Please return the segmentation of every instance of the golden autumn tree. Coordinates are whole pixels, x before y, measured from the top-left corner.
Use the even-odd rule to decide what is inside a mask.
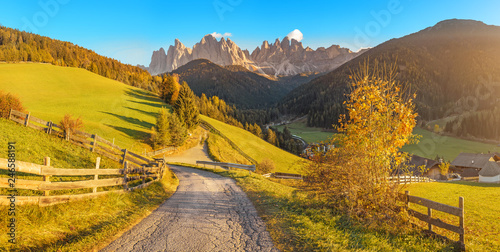
[[[395,65],[391,66],[365,63],[359,70],[351,75],[351,92],[348,99],[345,103],[347,114],[342,115],[339,120],[338,133],[333,140],[337,148],[332,149],[325,155],[316,155],[309,171],[312,183],[328,196],[331,202],[345,210],[352,217],[374,220],[399,219],[394,216],[396,208],[397,186],[388,182],[385,178],[390,175],[392,169],[399,168],[404,164],[407,158],[407,154],[400,152],[401,147],[415,140],[412,131],[416,123],[413,100],[416,96],[403,91],[401,86],[395,81],[396,73]]]

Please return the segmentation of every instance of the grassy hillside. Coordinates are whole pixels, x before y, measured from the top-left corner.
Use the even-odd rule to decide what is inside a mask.
[[[299,157],[280,149],[257,137],[251,133],[240,128],[223,123],[205,116],[201,116],[202,119],[206,121],[218,130],[224,133],[224,135],[233,141],[241,150],[254,159],[259,162],[266,158],[273,160],[276,166],[276,171],[281,172],[302,173],[301,169],[304,165],[305,160]]]
[[[90,168],[95,167],[96,159],[98,155],[71,143],[34,129],[24,127],[12,121],[0,118],[0,151],[0,158],[7,158],[7,146],[8,142],[16,142],[16,159],[20,161],[43,164],[43,157],[51,157],[51,166],[59,168]],[[124,166],[105,157],[102,157],[100,165],[101,168],[120,168]]]
[[[109,140],[115,139],[115,143],[124,148],[132,149],[140,153],[148,146],[140,142],[148,136],[148,132],[155,122],[155,115],[161,106],[166,106],[160,99],[150,93],[98,75],[83,69],[32,63],[8,64],[2,63],[0,67],[0,89],[18,95],[26,108],[33,116],[49,121],[59,122],[66,113],[76,116],[81,116],[85,125],[85,131],[97,134]]]
[[[295,122],[287,125],[287,126],[292,134],[295,135],[299,136],[303,139],[308,143],[316,143],[330,139],[334,133],[330,132],[326,132],[321,129],[322,128],[307,127],[307,125],[305,121],[298,121],[300,122]],[[273,127],[275,128],[282,132],[283,132],[285,126],[276,126],[278,127]]]
[[[131,193],[119,194],[112,193],[101,197],[46,207],[42,207],[30,205],[16,206],[17,245],[11,247],[7,241],[8,237],[7,232],[8,219],[6,214],[0,217],[0,251],[92,251],[95,247],[109,242],[112,237],[147,215],[167,198],[174,193],[179,180],[168,170],[163,179],[154,183],[148,187]],[[95,167],[95,162],[98,155],[66,141],[33,129],[22,126],[12,121],[0,118],[0,158],[7,158],[7,142],[16,142],[16,160],[42,164],[43,157],[47,156],[51,158],[51,165],[58,168],[88,168]],[[123,166],[102,156],[100,168],[119,168]],[[76,177],[66,176],[52,176],[51,180],[61,181],[70,180]],[[60,192],[72,193],[86,189],[79,189],[75,190],[62,190],[52,191],[50,195],[56,195]],[[18,194],[23,195],[34,195],[25,190],[19,189]],[[7,206],[0,206],[0,212],[7,213]],[[40,180],[41,176],[29,176],[29,179]],[[18,174],[18,179],[26,179],[27,175]],[[7,189],[0,189],[0,194],[5,195]],[[0,171],[0,177],[7,177],[4,171]]]
[[[500,185],[496,184],[488,184],[469,182],[455,182],[451,183],[424,183],[414,184],[409,187],[410,194],[430,199],[435,201],[454,206],[458,206],[458,196],[464,197],[465,215],[465,231],[466,247],[468,251],[496,251],[500,246],[500,242],[499,238],[500,232],[500,201],[495,199],[500,199]],[[433,211],[436,217],[458,226],[458,220],[456,217],[442,214],[437,211]],[[458,241],[458,235],[439,228],[435,228],[439,234],[446,234],[446,236]],[[427,209],[415,207],[414,208],[421,212],[426,213]]]
[[[438,155],[444,157],[445,161],[451,161],[457,157],[459,153],[463,152],[478,153],[484,153],[500,151],[500,147],[492,144],[488,144],[466,140],[445,136],[441,136],[420,128],[415,128],[414,133],[422,136],[418,144],[408,145],[402,148],[403,151],[411,153],[428,158],[434,158]]]

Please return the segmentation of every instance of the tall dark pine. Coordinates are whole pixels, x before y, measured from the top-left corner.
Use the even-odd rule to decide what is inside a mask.
[[[194,129],[199,123],[199,111],[196,105],[196,98],[192,90],[191,90],[186,82],[183,82],[180,89],[179,96],[177,100],[173,106],[174,112],[178,115],[179,119],[183,122],[189,130]]]

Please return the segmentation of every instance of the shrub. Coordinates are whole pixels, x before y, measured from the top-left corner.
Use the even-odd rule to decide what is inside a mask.
[[[264,174],[271,173],[275,171],[275,165],[273,161],[269,159],[265,159],[257,165],[256,169],[257,173]]]
[[[5,92],[0,90],[0,117],[3,118],[8,118],[9,116],[10,110],[13,109],[19,111],[24,111],[24,109],[20,100],[18,97],[9,93],[5,93]]]
[[[64,132],[67,140],[70,134],[71,135],[77,130],[82,130],[84,125],[83,124],[83,120],[82,122],[81,117],[79,117],[75,119],[72,118],[72,115],[68,114],[66,114],[62,120],[60,122],[60,127]]]
[[[442,162],[444,163],[439,164],[440,173],[444,176],[446,176],[447,175],[449,171],[450,163],[446,162]]]
[[[325,155],[315,155],[312,163],[307,172],[313,189],[323,193],[329,200],[331,205],[347,213],[350,218],[358,218],[368,224],[376,226],[381,224],[404,222],[403,215],[398,215],[399,207],[397,201],[399,186],[384,179],[398,168],[403,167],[409,156],[399,150],[406,144],[416,141],[412,133],[416,123],[415,119],[417,115],[414,111],[413,95],[406,93],[402,86],[395,82],[397,65],[376,65],[370,69],[367,63],[351,76],[352,90],[345,104],[347,113],[340,117],[340,126],[336,127],[340,134],[335,134],[332,143],[340,147],[329,150]]]

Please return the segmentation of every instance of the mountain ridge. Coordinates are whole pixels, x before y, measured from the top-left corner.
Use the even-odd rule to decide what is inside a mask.
[[[358,52],[353,52],[347,48],[343,48],[337,45],[333,45],[327,48],[319,47],[316,51],[307,46],[305,49],[300,41],[286,37],[282,40],[276,39],[275,43],[270,44],[267,40],[265,41],[251,53],[247,49],[243,50],[229,38],[222,37],[219,41],[209,33],[191,48],[186,47],[180,40],[176,39],[174,45],[170,46],[167,52],[162,48],[153,52],[150,65],[146,68],[152,75],[170,72],[193,60],[200,59],[207,59],[214,63],[222,66],[235,65],[240,65],[251,71],[274,76],[283,75],[289,76],[307,72],[327,72],[336,68],[366,51],[366,48]]]
[[[240,65],[221,66],[206,59],[197,59],[191,61],[168,74],[178,75],[179,81],[186,81],[195,94],[199,96],[203,94],[209,97],[213,96],[217,96],[230,104],[236,105],[240,108],[245,109],[261,109],[270,107],[276,103],[289,92],[298,86],[306,82],[319,75],[318,73],[313,73],[275,78],[274,79],[251,71]]]
[[[308,125],[328,128],[337,123],[338,116],[345,112],[341,103],[346,100],[349,89],[351,71],[355,70],[365,61],[393,64],[397,61],[398,73],[398,82],[407,84],[417,95],[415,102],[420,121],[427,121],[441,118],[446,115],[462,113],[471,109],[480,110],[495,103],[495,99],[500,93],[497,87],[500,79],[500,47],[500,27],[487,25],[479,21],[454,19],[442,21],[433,26],[421,30],[403,37],[387,41],[371,49],[362,55],[334,70],[299,87],[288,94],[279,104],[281,111],[290,111],[294,114],[301,115],[308,115]],[[473,106],[467,104],[472,99]]]

